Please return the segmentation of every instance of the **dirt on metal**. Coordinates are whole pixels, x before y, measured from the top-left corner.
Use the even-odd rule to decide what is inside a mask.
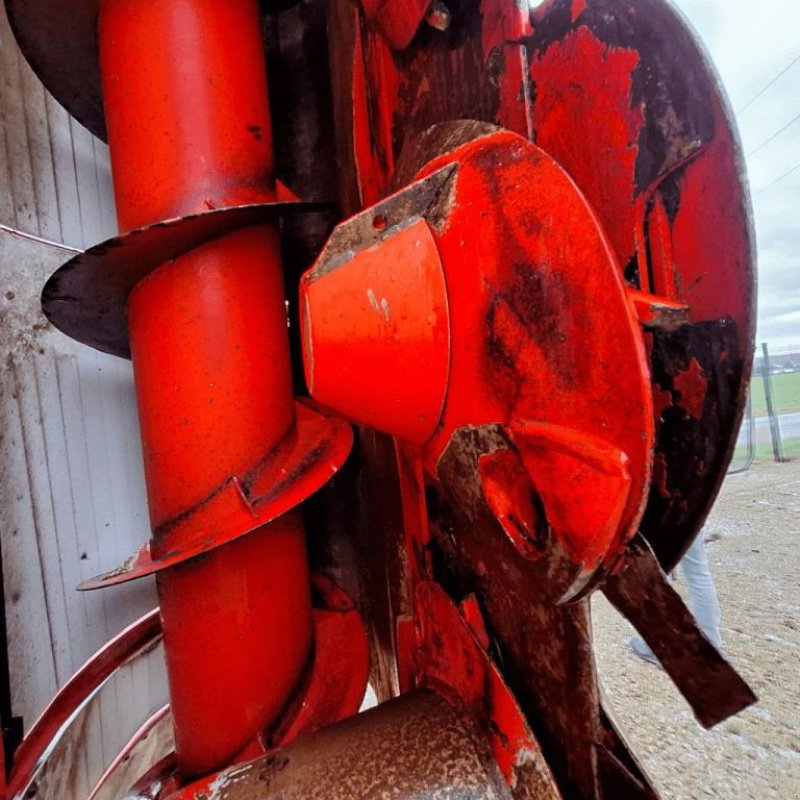
[[[302,800],[359,800],[366,797],[387,800],[511,800],[488,751],[485,740],[469,719],[451,707],[435,693],[423,691],[409,694],[309,736],[258,761],[238,766],[186,788],[175,800]]]

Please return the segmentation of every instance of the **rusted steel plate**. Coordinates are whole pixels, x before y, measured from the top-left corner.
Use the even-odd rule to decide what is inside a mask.
[[[337,725],[305,737],[258,760],[236,767],[189,786],[172,796],[173,800],[316,800],[423,800],[504,800],[511,797],[503,785],[482,733],[465,713],[452,707],[433,691],[419,691],[386,703]]]
[[[712,727],[755,702],[756,696],[725,658],[705,637],[678,593],[673,589],[645,540],[640,536],[633,541],[621,570],[606,581],[603,590],[607,598],[634,626],[644,638],[666,671],[692,708],[699,722],[706,727]]]

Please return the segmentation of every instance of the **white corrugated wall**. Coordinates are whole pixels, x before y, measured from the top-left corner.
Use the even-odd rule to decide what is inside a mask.
[[[71,254],[57,243],[81,249],[116,233],[107,147],[76,122],[48,95],[19,52],[0,3],[0,226],[0,405],[0,526],[13,710],[28,728],[53,694],[100,645],[156,603],[151,579],[99,592],[76,593],[78,582],[114,567],[149,538],[131,368],[129,363],[78,345],[46,325],[37,300],[46,277]],[[166,698],[164,667],[158,652],[131,670],[102,704],[88,728],[91,745],[85,770],[88,778],[117,751],[124,738]]]

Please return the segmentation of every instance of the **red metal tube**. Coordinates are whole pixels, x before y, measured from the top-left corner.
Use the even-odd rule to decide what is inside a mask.
[[[272,140],[265,65],[256,0],[101,0],[98,37],[105,110],[119,223],[122,230],[212,208],[274,199]]]
[[[278,232],[274,224],[233,232],[159,268],[133,290],[128,311],[155,554],[167,554],[180,546],[187,527],[180,524],[234,476],[253,468],[293,429],[293,402]],[[268,96],[257,0],[102,0],[98,34],[105,108],[119,220],[122,230],[208,209],[275,199]],[[301,518],[294,512],[241,539],[158,575],[158,585],[180,773],[187,778],[205,774],[230,762],[260,730],[276,718],[297,683],[309,653],[312,627],[308,571]]]

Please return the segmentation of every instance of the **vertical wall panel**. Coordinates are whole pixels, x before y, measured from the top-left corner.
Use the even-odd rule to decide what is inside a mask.
[[[98,592],[78,593],[74,587],[84,579],[115,567],[149,537],[131,364],[79,345],[48,326],[39,309],[38,295],[45,278],[69,255],[60,248],[29,240],[0,227],[0,420],[0,526],[13,708],[28,728],[55,692],[104,642],[156,604],[152,578]],[[145,714],[167,701],[163,664],[146,662],[122,676],[95,712],[98,723],[86,727],[96,739],[88,751],[93,774],[115,754],[113,748],[142,722]]]
[[[67,114],[49,95],[29,67],[16,44],[5,14],[4,6],[0,5],[0,126],[5,134],[0,153],[0,178],[3,198],[0,202],[0,223],[49,239],[80,248],[88,247],[114,234],[116,227],[107,147]]]
[[[33,196],[38,232],[40,236],[56,241],[63,241],[59,217],[57,196],[55,192],[55,183],[53,157],[50,141],[50,131],[46,108],[45,89],[21,58],[21,54],[17,51],[17,56],[21,90],[20,94],[23,99],[25,128],[32,179]]]
[[[55,191],[61,234],[59,241],[79,247],[90,246],[94,242],[86,241],[81,224],[75,156],[72,144],[71,126],[69,116],[65,110],[48,94],[46,98],[45,106],[53,164]],[[81,168],[86,169],[85,163]]]
[[[125,626],[156,604],[152,579],[93,593],[77,593],[77,583],[114,567],[150,537],[149,533],[131,365],[73,342],[49,326],[39,310],[39,293],[48,275],[72,254],[56,242],[82,249],[114,234],[116,227],[107,148],[67,114],[44,89],[19,52],[0,3],[0,526],[13,708],[28,728],[55,692],[93,652]],[[167,700],[163,661],[157,654],[126,669],[96,703],[85,723],[86,751],[77,767],[90,781],[149,714]]]

